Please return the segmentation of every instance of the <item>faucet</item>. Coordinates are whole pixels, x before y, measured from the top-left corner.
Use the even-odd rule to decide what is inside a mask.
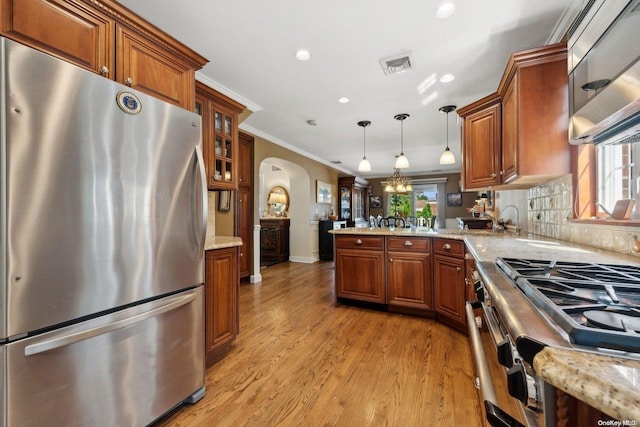
[[[508,208],[513,208],[516,212],[516,234],[519,235],[520,235],[521,229],[519,222],[519,212],[518,208],[514,205],[506,205],[503,209],[503,211],[507,209]],[[506,226],[505,229],[506,231]]]

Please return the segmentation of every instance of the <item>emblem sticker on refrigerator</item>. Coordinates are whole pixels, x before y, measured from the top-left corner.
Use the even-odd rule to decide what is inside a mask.
[[[123,91],[117,93],[116,100],[118,105],[125,113],[132,114],[138,114],[141,110],[141,103],[138,97],[132,93]]]

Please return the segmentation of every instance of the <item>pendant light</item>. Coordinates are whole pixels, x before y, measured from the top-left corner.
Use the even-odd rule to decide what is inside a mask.
[[[395,166],[396,169],[409,168],[409,162],[403,151],[403,121],[411,115],[404,113],[402,114],[398,114],[393,117],[401,122],[401,149],[400,156],[396,159]]]
[[[366,157],[366,127],[371,125],[371,121],[359,121],[356,125],[363,127],[363,157],[358,166],[358,171],[363,172],[367,172],[371,171],[371,167],[370,163]]]
[[[455,158],[454,154],[450,150],[448,144],[448,114],[456,109],[456,106],[453,105],[443,106],[443,107],[439,108],[439,111],[446,114],[447,118],[446,123],[447,124],[446,129],[446,149],[442,154],[439,161],[440,164],[455,164]]]

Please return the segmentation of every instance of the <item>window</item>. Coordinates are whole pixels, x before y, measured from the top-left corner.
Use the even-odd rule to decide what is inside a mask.
[[[388,205],[386,210],[389,216],[394,216],[406,218],[411,217],[425,217],[429,216],[438,217],[439,195],[444,194],[444,183],[442,184],[430,184],[414,185],[414,191],[404,194],[399,194],[391,193],[387,199]],[[440,185],[442,188],[439,192]]]
[[[634,199],[638,196],[640,168],[637,159],[640,154],[638,145],[639,143],[625,144],[603,146],[598,146],[596,151],[597,173],[597,187],[596,204],[598,216],[607,216],[613,209],[617,200],[628,199]],[[637,206],[634,214],[638,211]],[[638,218],[635,214],[633,217]]]

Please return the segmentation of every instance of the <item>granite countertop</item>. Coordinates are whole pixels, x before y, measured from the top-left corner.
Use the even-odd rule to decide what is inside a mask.
[[[239,246],[243,245],[241,237],[231,236],[225,236],[207,235],[205,243],[205,250],[212,250]]]
[[[574,350],[546,347],[534,358],[534,367],[536,371],[545,381],[613,417],[620,421],[629,421],[631,426],[640,423],[640,361],[624,359],[610,356],[586,353]]]
[[[619,420],[629,420],[640,424],[640,360],[596,354],[572,348],[560,348],[549,345],[536,355],[533,362],[534,369],[546,382],[586,403]],[[484,231],[470,231],[466,233],[458,230],[441,230],[437,232],[424,232],[407,229],[394,229],[347,228],[338,230],[333,230],[333,234],[405,235],[462,239],[470,253],[478,263],[492,266],[497,257],[504,257],[538,259],[552,259],[560,261],[587,262],[640,265],[640,258],[569,242],[556,240],[531,234],[516,235],[512,233],[495,233]]]
[[[387,235],[396,236],[434,237],[444,237],[464,240],[465,235],[461,230],[453,229],[442,229],[436,232],[432,231],[428,228],[424,227],[418,227],[414,230],[407,228],[381,228],[359,227],[351,227],[347,228],[342,228],[333,230],[329,230],[329,233],[334,234],[359,235],[379,235],[383,236]],[[483,231],[477,231],[477,233],[487,234],[491,232]]]

